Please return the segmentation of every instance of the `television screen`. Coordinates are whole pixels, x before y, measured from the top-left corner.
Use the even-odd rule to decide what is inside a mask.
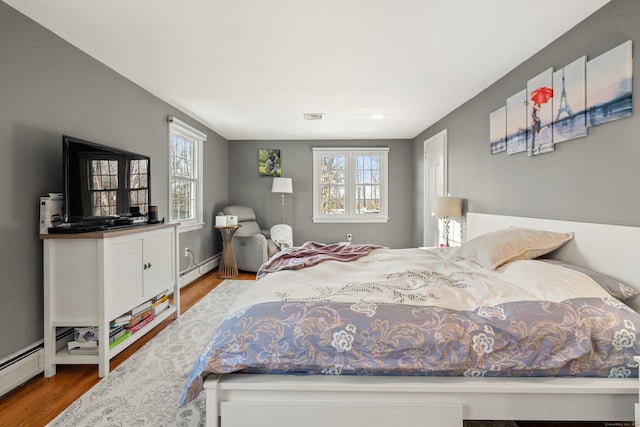
[[[63,210],[66,223],[87,220],[112,218],[131,215],[132,211],[143,215],[147,214],[150,203],[150,157],[86,141],[65,135],[63,139],[64,192]]]

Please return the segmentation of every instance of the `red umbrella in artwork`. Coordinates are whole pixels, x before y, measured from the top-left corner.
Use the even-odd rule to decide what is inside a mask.
[[[542,104],[548,102],[553,96],[553,89],[544,86],[536,89],[532,91],[531,95],[531,99],[534,103],[538,104]]]

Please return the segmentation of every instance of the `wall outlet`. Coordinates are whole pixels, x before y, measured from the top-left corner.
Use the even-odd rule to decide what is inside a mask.
[[[352,240],[352,235],[353,234],[350,233],[346,234],[346,238],[348,242],[351,242]]]
[[[187,257],[189,256],[189,248],[187,247],[185,247],[184,252],[184,256]]]

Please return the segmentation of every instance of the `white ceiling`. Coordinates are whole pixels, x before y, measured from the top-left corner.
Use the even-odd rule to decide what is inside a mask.
[[[602,0],[230,0],[2,0],[145,89],[207,125],[227,139],[347,139],[412,138],[474,96],[608,2]],[[303,113],[325,113],[324,121],[303,121]],[[375,112],[387,115],[381,121],[370,118]]]

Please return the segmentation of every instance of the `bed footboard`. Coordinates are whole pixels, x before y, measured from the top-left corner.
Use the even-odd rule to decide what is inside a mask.
[[[446,427],[461,427],[463,420],[493,419],[498,420],[631,421],[635,419],[634,409],[638,399],[638,379],[558,378],[473,378],[411,377],[303,376],[236,374],[207,379],[205,385],[208,427],[220,427],[220,418],[224,419],[224,427],[258,425],[298,426],[303,419],[305,426],[350,425],[386,426],[396,424],[400,420],[405,425],[420,425],[426,419],[439,421],[435,425]]]

